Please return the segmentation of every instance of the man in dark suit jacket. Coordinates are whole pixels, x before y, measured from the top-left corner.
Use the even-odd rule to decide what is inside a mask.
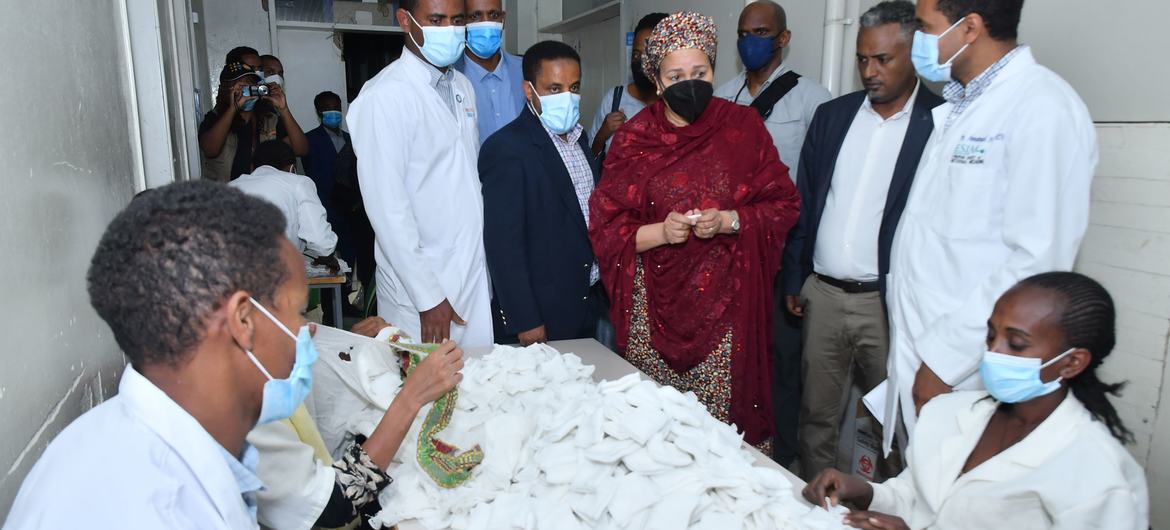
[[[329,220],[331,224],[335,222],[337,216],[335,211],[328,206],[335,181],[335,165],[338,154],[349,141],[349,134],[340,128],[342,120],[340,96],[329,91],[318,94],[314,99],[314,105],[322,125],[306,133],[309,143],[309,154],[301,158],[307,176],[314,181],[320,198],[330,215]]]
[[[902,1],[881,2],[862,17],[857,49],[858,68],[866,89],[827,102],[817,109],[801,153],[798,186],[802,200],[801,217],[790,235],[782,266],[782,279],[788,312],[804,318],[803,381],[799,435],[800,472],[809,480],[826,467],[852,471],[836,460],[840,426],[851,376],[868,393],[886,378],[886,363],[889,347],[888,324],[882,297],[883,280],[889,268],[891,243],[921,156],[933,129],[931,110],[943,101],[918,81],[909,55],[913,33],[917,28],[914,4]],[[892,460],[880,466],[887,476],[898,468]]]
[[[484,197],[485,228],[484,243],[494,296],[493,309],[497,342],[518,342],[523,345],[546,341],[592,337],[605,310],[604,296],[587,232],[588,200],[601,172],[579,121],[580,60],[574,49],[560,42],[545,41],[533,45],[523,56],[524,87],[529,107],[520,116],[488,138],[482,145],[478,165]]]
[[[326,91],[318,94],[314,99],[314,105],[321,125],[305,134],[309,144],[309,153],[302,157],[302,166],[306,174],[315,184],[318,196],[326,209],[327,219],[339,239],[338,250],[341,257],[351,266],[357,266],[355,238],[347,217],[344,212],[338,209],[333,198],[336,181],[335,172],[339,154],[350,141],[349,133],[341,129],[342,118],[341,99],[336,93]],[[332,304],[327,300],[332,295],[328,292],[323,292],[323,309],[327,314],[326,318],[332,318]],[[342,305],[348,315],[353,311],[347,302]]]

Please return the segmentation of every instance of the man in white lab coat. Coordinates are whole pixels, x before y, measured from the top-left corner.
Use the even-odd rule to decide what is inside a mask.
[[[10,530],[67,528],[72,527],[138,529],[256,529],[256,493],[263,486],[256,475],[257,452],[244,439],[258,421],[285,418],[299,402],[292,393],[270,392],[272,385],[309,389],[295,382],[313,364],[284,330],[302,328],[303,343],[310,339],[301,311],[307,301],[307,283],[300,254],[283,235],[284,219],[275,206],[210,180],[169,185],[137,198],[111,222],[99,244],[88,271],[88,289],[92,305],[109,326],[130,364],[122,373],[117,395],[81,416],[55,437],[26,478],[3,527]]]
[[[943,91],[947,102],[933,110],[935,129],[926,147],[893,245],[891,268],[888,278],[891,344],[885,423],[893,426],[900,411],[907,430],[912,430],[918,407],[935,396],[956,389],[981,388],[978,369],[987,331],[986,319],[998,297],[1019,280],[1040,272],[1071,269],[1087,225],[1091,180],[1097,161],[1096,133],[1084,103],[1064,80],[1036,62],[1029,47],[1016,42],[1022,0],[918,0],[917,13],[924,27],[915,37],[912,55],[918,73],[930,81],[951,81]],[[895,429],[886,428],[884,444],[889,451]]]
[[[348,114],[352,142],[358,161],[358,176],[365,207],[376,235],[377,285],[379,315],[427,343],[452,338],[465,347],[491,345],[493,339],[488,281],[483,244],[483,206],[477,170],[478,147],[477,112],[474,90],[466,77],[450,66],[461,56],[465,45],[463,0],[402,0],[396,18],[408,35],[403,55],[366,83]]]
[[[327,213],[316,192],[316,186],[310,178],[295,173],[296,157],[291,147],[279,140],[269,140],[258,146],[253,159],[255,169],[249,174],[245,174],[228,184],[250,195],[266,200],[277,206],[285,217],[286,223],[285,235],[300,251],[316,257],[331,257],[336,249],[338,239],[327,219]]]

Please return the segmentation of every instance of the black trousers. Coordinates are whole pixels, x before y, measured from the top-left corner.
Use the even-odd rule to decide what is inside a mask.
[[[773,459],[786,468],[795,460],[798,454],[798,433],[802,386],[801,374],[802,340],[801,319],[788,313],[778,274],[774,290],[773,346],[773,373],[772,390],[776,432],[773,444]]]
[[[608,336],[598,336],[601,322],[609,323],[609,299],[600,280],[590,288],[588,294],[586,319],[577,335],[571,338],[577,339],[584,338],[595,338],[612,349],[612,325],[608,326],[609,331]],[[505,327],[501,318],[502,313],[494,296],[491,301],[491,309],[493,317],[494,341],[498,344],[515,344],[519,343],[517,334],[508,334],[503,331]],[[549,340],[565,339],[565,337],[550,337]]]

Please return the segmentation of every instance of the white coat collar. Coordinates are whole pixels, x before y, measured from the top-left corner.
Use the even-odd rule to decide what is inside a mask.
[[[964,482],[979,480],[1009,481],[1018,476],[1038,467],[1068,444],[1074,438],[1069,434],[1093,418],[1071,391],[1053,413],[1022,440],[960,477],[959,474],[999,404],[994,400],[986,397],[985,392],[969,406],[958,410],[954,420],[959,428],[953,435],[941,441],[939,462],[945,472],[935,474],[941,483],[927,489],[938,496],[927,500],[937,507],[951,489]]]
[[[119,395],[127,411],[135,416],[173,450],[187,465],[215,506],[222,519],[236,525],[248,523],[254,527],[255,521],[240,520],[249,514],[237,482],[222,455],[223,448],[202,426],[198,421],[151,382],[128,365],[119,384]]]
[[[1023,72],[1036,66],[1037,63],[1030,47],[1022,44],[1016,55],[1002,69],[983,92],[980,99],[986,100],[990,93],[994,93],[1004,84]],[[948,100],[932,109],[933,124],[945,124],[949,114],[956,105]],[[971,115],[971,109],[967,109],[950,127],[940,127],[936,126],[935,130],[946,133],[954,129],[954,127],[966,117]]]

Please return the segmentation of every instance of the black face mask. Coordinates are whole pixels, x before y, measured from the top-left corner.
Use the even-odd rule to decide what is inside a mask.
[[[705,110],[710,102],[714,91],[713,85],[709,82],[697,79],[693,79],[676,83],[665,89],[662,97],[671,109],[690,124],[695,123]]]
[[[643,69],[640,61],[631,61],[631,68],[632,78],[635,85],[642,94],[651,94],[656,88],[653,80],[646,75]]]

